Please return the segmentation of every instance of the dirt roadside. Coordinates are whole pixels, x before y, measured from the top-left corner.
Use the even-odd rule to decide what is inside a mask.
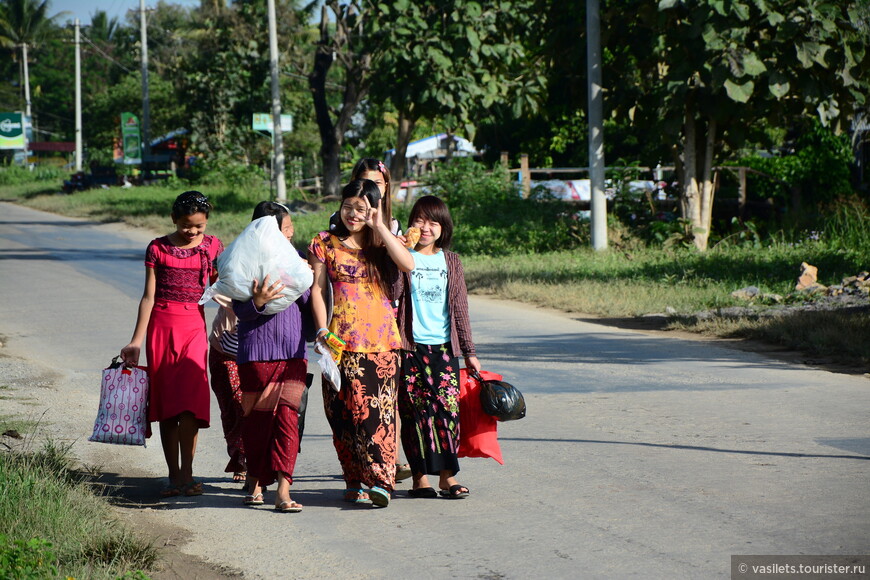
[[[580,321],[644,333],[645,334],[670,337],[679,339],[714,343],[718,346],[759,354],[778,360],[799,365],[805,365],[830,372],[870,378],[870,371],[867,367],[854,364],[845,364],[824,357],[812,355],[801,351],[789,349],[782,346],[763,341],[740,338],[725,338],[684,331],[667,329],[669,322],[667,316],[653,316],[618,318],[601,317],[594,315],[574,313],[563,313],[564,315]]]
[[[62,378],[59,373],[30,360],[5,352],[6,339],[0,336],[0,422],[25,421],[36,428],[24,429],[20,434],[6,428],[0,436],[0,449],[7,450],[39,448],[42,441],[50,440],[62,443],[73,443],[69,436],[70,427],[50,416],[57,404],[56,398]],[[134,480],[119,481],[103,474],[96,481],[106,486],[106,498],[116,509],[116,516],[143,537],[151,539],[159,552],[159,567],[148,575],[155,580],[212,580],[244,577],[240,571],[213,565],[183,552],[182,548],[187,541],[184,528],[165,525],[159,518],[153,517],[155,511],[167,506],[150,498],[129,483],[137,479],[132,471]],[[99,466],[84,465],[86,472]]]

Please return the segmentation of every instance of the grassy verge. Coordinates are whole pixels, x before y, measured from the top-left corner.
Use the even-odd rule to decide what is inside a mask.
[[[148,578],[142,571],[150,569],[156,561],[158,551],[150,542],[139,537],[115,519],[109,506],[91,485],[89,475],[73,469],[68,447],[60,446],[48,441],[39,452],[28,449],[0,452],[0,578]]]
[[[794,309],[786,316],[749,316],[703,319],[690,316],[698,312],[748,304],[731,296],[733,290],[756,285],[764,294],[781,294],[785,303],[802,303],[805,299],[792,292],[803,260],[819,267],[820,282],[827,285],[839,283],[843,277],[870,269],[865,254],[832,249],[816,241],[797,245],[781,244],[761,249],[728,248],[701,254],[689,251],[641,250],[630,254],[585,250],[500,258],[474,256],[462,258],[470,291],[566,311],[591,314],[611,318],[622,318],[669,312],[674,314],[666,329],[683,330],[726,338],[751,338],[805,352],[812,357],[823,357],[838,363],[865,367],[870,364],[870,342],[866,338],[870,314],[866,311],[808,311]],[[761,311],[773,305],[769,304],[749,304]]]
[[[847,309],[827,311],[797,311],[779,316],[751,316],[738,318],[720,317],[702,320],[675,318],[667,328],[678,330],[686,330],[719,337],[752,339],[778,345],[807,354],[810,359],[819,362],[820,358],[833,362],[870,370],[870,341],[854,339],[866,334],[870,324],[870,306],[862,309]]]

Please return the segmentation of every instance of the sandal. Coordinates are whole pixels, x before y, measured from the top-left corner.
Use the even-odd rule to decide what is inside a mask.
[[[370,498],[364,489],[349,488],[344,491],[343,501],[350,503],[364,503],[368,502]]]
[[[412,489],[408,491],[408,495],[413,498],[436,498],[438,495],[433,487],[423,487],[421,488]]]
[[[165,498],[174,497],[181,495],[182,493],[180,486],[172,485],[171,485],[164,489],[160,493],[161,497]]]
[[[195,496],[199,496],[203,494],[203,490],[201,482],[192,481],[191,483],[183,484],[180,488],[181,493],[185,496],[190,497]]]
[[[380,487],[375,486],[369,489],[368,494],[372,502],[373,506],[382,507],[388,507],[390,500],[390,495],[387,491]]]
[[[470,491],[467,487],[459,484],[453,485],[448,489],[441,489],[439,493],[443,497],[451,499],[460,499],[464,498],[469,495]]]
[[[401,481],[410,478],[413,474],[410,465],[406,463],[407,464],[396,464],[395,481]]]
[[[263,493],[258,493],[256,494],[252,494],[246,495],[244,499],[243,504],[249,506],[256,506],[264,504]]]
[[[233,473],[232,480],[237,483],[241,483],[246,481],[247,476],[246,472],[242,471],[238,471]]]
[[[287,513],[297,513],[302,511],[303,506],[291,500],[283,501],[275,506],[275,510],[280,512]]]

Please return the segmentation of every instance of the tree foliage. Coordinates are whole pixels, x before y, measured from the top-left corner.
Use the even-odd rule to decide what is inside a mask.
[[[429,2],[398,1],[374,3],[375,16],[370,23],[374,74],[383,81],[372,86],[372,98],[391,101],[398,112],[399,129],[392,172],[395,180],[400,180],[404,172],[404,155],[415,124],[422,117],[439,119],[448,132],[462,131],[472,139],[479,121],[497,104],[508,104],[517,113],[537,106],[545,76],[536,67],[523,40],[534,16],[533,2],[526,0],[440,0]]]
[[[631,72],[610,84],[609,103],[615,114],[631,118],[636,127],[652,127],[672,143],[682,193],[681,200],[683,215],[693,224],[696,247],[705,250],[710,229],[713,195],[712,166],[724,150],[742,145],[756,127],[792,121],[806,115],[815,115],[825,124],[839,127],[866,104],[870,55],[867,50],[867,13],[860,1],[742,0],[660,0],[657,7],[641,1],[610,3],[604,19],[630,19],[630,51],[615,45],[625,42],[624,36],[606,38],[614,63]]]

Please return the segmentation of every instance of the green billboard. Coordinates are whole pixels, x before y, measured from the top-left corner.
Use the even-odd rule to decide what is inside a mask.
[[[25,149],[25,131],[22,113],[18,112],[16,113],[0,113],[0,149]]]
[[[140,127],[138,117],[131,113],[121,113],[121,133],[123,157],[123,163],[128,165],[141,164],[142,160],[142,151],[140,131]]]

